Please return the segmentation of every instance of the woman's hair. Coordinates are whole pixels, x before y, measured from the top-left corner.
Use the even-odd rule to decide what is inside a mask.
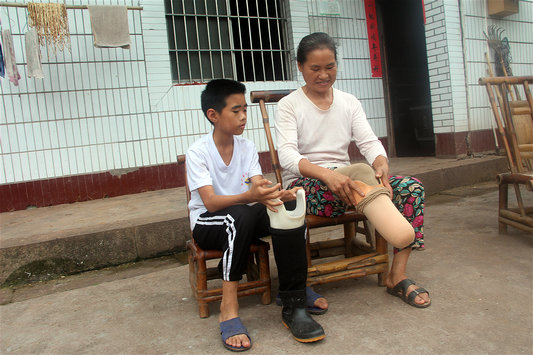
[[[300,42],[298,46],[297,53],[297,62],[301,64],[305,63],[307,59],[307,55],[313,50],[326,48],[331,50],[334,54],[336,61],[337,59],[337,55],[336,44],[332,38],[328,34],[321,32],[316,32],[311,34],[304,37]]]

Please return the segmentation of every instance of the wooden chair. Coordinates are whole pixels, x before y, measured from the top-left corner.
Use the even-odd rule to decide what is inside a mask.
[[[222,251],[216,250],[204,250],[197,245],[193,238],[191,232],[191,238],[186,243],[188,255],[189,271],[189,279],[192,291],[198,303],[200,317],[205,318],[209,316],[209,312],[208,303],[220,300],[222,299],[222,287],[215,287],[209,288],[208,281],[222,278],[217,266],[208,267],[207,261],[214,259],[221,259],[223,255]],[[266,305],[271,303],[271,280],[269,266],[269,257],[268,253],[270,246],[268,242],[260,241],[251,244],[246,275],[246,282],[240,281],[238,289],[238,297],[261,294],[261,303]],[[187,205],[191,198],[187,183],[185,168],[185,180]],[[185,164],[185,154],[178,156],[178,164]]]
[[[505,232],[508,225],[528,232],[533,233],[533,204],[526,206],[522,195],[521,186],[528,191],[533,191],[533,101],[529,86],[533,81],[533,76],[527,77],[498,77],[480,78],[479,83],[485,86],[489,97],[490,103],[497,125],[499,134],[504,146],[509,166],[509,172],[498,175],[497,179],[499,184],[499,232]],[[514,188],[516,199],[516,205],[509,207],[508,189],[511,184]],[[527,192],[526,197],[531,200],[533,193]],[[521,99],[520,89],[524,91]],[[515,92],[510,89],[512,85]]]
[[[306,283],[310,286],[348,279],[357,278],[372,274],[378,274],[378,284],[383,287],[388,270],[388,251],[387,242],[375,230],[375,241],[371,242],[370,248],[366,247],[362,255],[354,255],[355,236],[357,232],[362,233],[367,237],[367,241],[371,241],[372,230],[366,220],[365,216],[350,209],[343,215],[335,218],[310,215],[305,216],[308,229],[307,245],[308,267],[308,279]],[[281,170],[277,153],[272,138],[266,104],[277,102],[293,90],[276,90],[274,91],[252,91],[250,95],[252,103],[259,103],[262,116],[264,129],[267,139],[273,168],[276,175],[277,182],[282,183]],[[326,241],[310,242],[310,229],[337,225],[343,225],[345,237]],[[343,259],[319,263],[313,263],[314,260],[341,255]],[[363,227],[359,227],[359,222],[363,222]]]

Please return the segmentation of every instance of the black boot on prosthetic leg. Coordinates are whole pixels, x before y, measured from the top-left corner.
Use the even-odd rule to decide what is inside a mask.
[[[306,309],[306,298],[305,289],[301,290],[293,291],[280,291],[280,296],[283,302],[282,315],[283,324],[290,330],[293,336],[297,341],[306,343],[318,341],[325,338],[325,334],[321,325],[311,318]]]
[[[278,270],[279,286],[279,293],[283,304],[282,313],[283,324],[290,330],[294,338],[301,342],[315,342],[325,338],[325,334],[321,325],[311,318],[306,309],[306,295],[305,291],[307,276],[306,237],[305,214],[305,198],[303,190],[299,190],[297,196],[297,208],[292,211],[286,211],[283,206],[278,207],[278,212],[274,213],[268,210],[270,220],[273,249]]]

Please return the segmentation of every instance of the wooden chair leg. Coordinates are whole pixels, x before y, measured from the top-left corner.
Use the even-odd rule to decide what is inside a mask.
[[[310,242],[309,229],[306,229],[306,251],[308,267],[310,267],[312,266],[311,253],[310,246]]]
[[[265,248],[261,248],[258,253],[257,258],[258,256],[259,274],[259,279],[262,281],[267,281],[266,291],[262,293],[261,298],[261,303],[266,305],[271,303],[271,291],[270,272],[269,263],[268,250]]]
[[[259,262],[259,252],[255,252],[257,253],[250,253],[248,262],[246,275],[247,277],[247,281],[254,281],[259,279],[259,272],[258,268]]]
[[[500,222],[501,211],[503,210],[507,210],[508,208],[508,185],[504,183],[500,183],[499,186],[499,196],[498,217],[499,233],[506,233],[507,231],[507,224]]]
[[[351,223],[346,223],[343,225],[344,233],[345,255],[346,259],[353,256],[352,248],[353,240],[355,237],[355,230],[356,230],[354,221]]]
[[[209,317],[209,310],[208,303],[200,300],[197,300],[198,303],[199,313],[200,318],[205,318]]]
[[[203,299],[204,294],[207,292],[207,270],[206,261],[204,255],[197,255],[196,261],[197,273],[196,292],[196,296],[199,307],[200,318],[205,318],[209,316],[208,304]]]
[[[380,254],[384,254],[387,255],[388,253],[387,243],[385,239],[376,231],[375,232],[376,251]],[[387,277],[388,273],[388,263],[386,272],[378,273],[378,285],[381,286],[385,286],[385,281]]]
[[[190,250],[188,250],[188,254],[189,272],[189,281],[192,289],[194,290],[196,286],[196,272],[194,256],[192,255],[192,251]]]

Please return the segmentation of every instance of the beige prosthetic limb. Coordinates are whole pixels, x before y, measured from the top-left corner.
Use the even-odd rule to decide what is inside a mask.
[[[390,198],[390,192],[376,179],[374,170],[368,164],[360,163],[336,169],[335,171],[350,177],[365,194],[364,198],[355,192],[354,197],[357,203],[356,207],[357,211],[363,213],[377,230],[389,243],[398,248],[404,248],[413,242],[415,235],[413,228],[393,204]]]

